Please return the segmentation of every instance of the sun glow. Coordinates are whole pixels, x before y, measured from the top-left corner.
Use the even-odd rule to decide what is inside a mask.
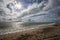
[[[21,9],[22,5],[21,3],[16,3],[15,6],[15,8]]]
[[[20,14],[18,11],[19,10],[23,9],[22,8],[22,4],[20,3],[18,3],[16,2],[13,7],[12,18],[16,18],[21,15]],[[17,11],[16,12],[16,10],[17,10]]]

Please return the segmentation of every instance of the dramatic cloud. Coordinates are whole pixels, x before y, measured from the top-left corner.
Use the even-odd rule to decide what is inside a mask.
[[[26,29],[29,29],[29,28],[35,28],[35,26],[37,27],[36,25],[34,25],[33,26],[29,24],[31,26],[28,26],[28,27],[26,26],[23,27],[23,25],[21,25],[21,22],[23,22],[23,24],[26,24],[26,23],[24,23],[24,22],[27,22],[27,23],[31,22],[33,24],[32,22],[36,22],[39,23],[39,26],[42,21],[44,25],[44,22],[59,22],[60,21],[60,0],[0,0],[0,34],[11,33],[11,32],[16,32],[16,31],[25,30],[25,27]],[[17,22],[12,22],[12,21],[17,21]],[[39,23],[40,22],[40,23]]]
[[[22,6],[19,4],[14,0],[1,0],[3,1],[0,0],[0,20],[3,21],[3,20],[6,21],[11,21],[16,20],[13,18],[15,18],[20,14],[16,14],[18,13],[14,10],[18,9],[16,8]]]
[[[42,1],[42,2],[38,4],[39,3],[34,3],[31,5],[30,5],[25,9],[21,11],[19,18],[27,16],[38,13],[42,12],[43,8],[47,5],[46,4],[45,2],[47,1]]]
[[[48,0],[48,2],[47,2],[48,4],[47,5],[44,5],[44,3],[42,4],[40,2],[41,6],[37,7],[35,5],[36,9],[35,8],[33,8],[32,9],[30,8],[30,10],[26,13],[27,16],[26,17],[25,16],[22,18],[24,20],[25,19],[25,21],[27,21],[28,22],[29,20],[34,20],[35,19],[35,22],[39,21],[39,22],[54,22],[58,20],[60,20],[60,11],[59,10],[60,10],[60,3],[59,2],[60,2],[60,0]],[[39,15],[39,17],[34,17],[32,18],[31,15],[29,14],[31,12],[31,14],[34,14],[33,16],[35,15],[36,12],[36,15]],[[44,14],[47,14],[42,16],[40,16],[39,14],[41,14],[41,12],[44,12]],[[43,7],[40,9],[41,6]],[[26,11],[24,11],[24,14]],[[35,10],[37,10],[35,11]],[[32,11],[34,11],[32,12]],[[27,14],[27,13],[29,13]],[[38,14],[38,13],[40,13]],[[41,21],[41,20],[43,20]],[[38,5],[37,6],[38,6]],[[33,7],[33,6],[32,6]],[[33,10],[34,9],[34,10]],[[30,16],[29,16],[30,15]],[[38,18],[38,19],[37,18]],[[33,21],[32,22],[33,22]]]
[[[46,18],[45,18],[45,15],[42,16],[40,16],[40,18],[39,17],[37,17],[35,19],[37,18],[41,20],[41,19],[43,20],[43,19],[46,19],[46,20],[48,19],[51,18],[51,20],[56,19],[56,17],[59,18],[60,15],[59,9],[60,10],[60,0],[27,0],[25,1],[25,0],[0,0],[0,2],[1,4],[0,4],[0,17],[1,17],[0,19],[3,20],[4,19],[4,20],[13,21],[15,20],[15,21],[22,21],[22,19],[24,19],[28,17],[28,18],[31,18],[32,19],[30,16],[34,17],[33,16],[35,17],[34,15],[46,14],[46,15],[49,15],[49,18],[47,18],[47,16],[46,16]],[[50,17],[52,14],[53,18]],[[44,18],[42,19],[42,17]],[[54,16],[53,15],[54,15]],[[36,21],[37,21],[37,20]]]
[[[44,9],[44,10],[48,10],[58,7],[60,7],[60,0],[48,0],[48,4]]]
[[[36,7],[34,7],[35,5],[36,4],[36,6],[39,4],[35,3],[34,4],[30,5],[32,3],[28,4],[28,6],[27,6],[28,8],[25,8],[25,5],[23,4],[23,2],[21,3],[21,1],[20,2],[17,2],[17,0],[0,0],[0,16],[1,18],[0,18],[2,21],[4,19],[9,21],[9,18],[12,21],[12,20],[15,20],[15,18],[20,17],[20,16],[24,16],[25,14],[26,13],[29,14],[30,12],[29,11],[32,10],[33,8],[36,8]],[[22,5],[24,5],[24,7],[21,8]],[[31,0],[31,1],[33,1]],[[35,0],[36,1],[36,0]],[[31,9],[30,9],[31,8]],[[27,12],[28,12],[28,13]],[[22,15],[21,15],[22,14]]]

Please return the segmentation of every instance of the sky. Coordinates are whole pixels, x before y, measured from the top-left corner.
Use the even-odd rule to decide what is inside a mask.
[[[59,22],[60,23],[60,0],[0,0],[0,34],[5,34],[5,33],[13,33],[13,32],[17,32],[21,30],[25,30],[26,29],[26,30],[31,28],[39,27],[37,25],[31,25],[30,23],[29,26],[24,26],[24,25],[21,25],[21,22],[23,22],[25,24],[25,22],[29,23],[29,22],[43,22],[44,23],[44,22]],[[12,22],[13,20],[14,22]],[[16,22],[18,22],[16,23]],[[7,23],[6,22],[7,22]],[[12,22],[12,23],[11,23]]]
[[[0,0],[0,22],[5,22],[14,21],[25,22],[34,22],[32,21],[36,22],[52,22],[60,20],[60,10],[59,12],[60,8],[60,0]],[[30,20],[31,20],[31,21],[30,21]]]

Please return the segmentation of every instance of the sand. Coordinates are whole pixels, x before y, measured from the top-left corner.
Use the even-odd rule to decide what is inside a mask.
[[[19,32],[6,34],[2,35],[0,35],[0,40],[60,40],[60,24],[49,24],[51,25],[45,24],[47,25],[43,25],[37,28],[27,30]]]

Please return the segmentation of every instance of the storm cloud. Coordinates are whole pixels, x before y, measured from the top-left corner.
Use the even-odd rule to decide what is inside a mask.
[[[21,0],[0,0],[0,4],[1,2],[0,7],[0,13],[1,19],[0,17],[1,20],[5,19],[9,21],[10,18],[12,22],[12,20],[18,21],[21,20],[22,17],[22,19],[27,16],[28,17],[32,15],[34,16],[35,15],[41,14],[43,14],[41,13],[46,14],[46,12],[48,12],[47,15],[52,16],[50,15],[55,15],[54,18],[57,17],[59,18],[60,14],[59,9],[60,11],[60,0],[33,0],[35,1],[31,0],[25,0],[27,1]],[[15,3],[17,3],[17,2],[21,3],[22,7],[22,9],[18,9],[14,8]],[[44,17],[44,16],[43,15],[43,17]],[[53,18],[52,19],[53,21]]]
[[[45,1],[42,1],[40,4],[41,4],[38,8],[38,5],[37,6],[34,6],[35,8],[32,8],[32,9],[30,8],[30,10],[27,11],[27,13],[25,13],[26,11],[24,11],[24,13],[21,14],[24,15],[23,20],[25,19],[25,21],[30,19],[29,18],[32,20],[33,20],[34,18],[36,19],[36,18],[39,18],[36,21],[39,19],[40,20],[42,19],[42,20],[45,20],[46,19],[46,21],[50,22],[49,21],[57,21],[57,20],[60,20],[60,11],[59,10],[60,10],[60,3],[59,2],[60,2],[60,0],[48,0],[48,2],[46,2],[46,4],[44,3]],[[33,14],[33,16],[36,14],[36,15],[42,14],[43,11],[43,14],[46,14],[47,16],[44,15],[42,17],[41,16],[40,17],[34,17],[34,18],[29,17]],[[24,14],[26,14],[25,16]],[[29,14],[29,13],[31,13]],[[43,3],[43,4],[42,3]],[[33,7],[33,6],[32,6]],[[40,8],[41,7],[41,8]],[[34,10],[33,10],[34,9]],[[35,11],[36,10],[36,11]],[[31,15],[30,15],[31,14]],[[27,15],[27,16],[26,15]],[[26,17],[25,17],[26,16]],[[43,18],[42,18],[43,17]],[[40,22],[41,22],[41,21]]]
[[[59,22],[60,20],[60,0],[0,0],[0,34],[4,33],[2,34],[6,33],[20,31],[22,28],[22,30],[26,28],[29,29],[30,27],[33,28],[36,26],[36,23],[34,27],[31,26],[27,27],[25,26],[23,27],[19,24],[22,24],[19,22],[23,22],[25,24],[24,22],[28,22],[27,23],[31,22],[33,24],[32,22],[37,22],[35,23],[42,22]],[[17,9],[17,7],[18,7],[18,8]],[[17,22],[17,23],[16,24],[16,22]],[[30,25],[30,24],[29,23],[29,25]]]

